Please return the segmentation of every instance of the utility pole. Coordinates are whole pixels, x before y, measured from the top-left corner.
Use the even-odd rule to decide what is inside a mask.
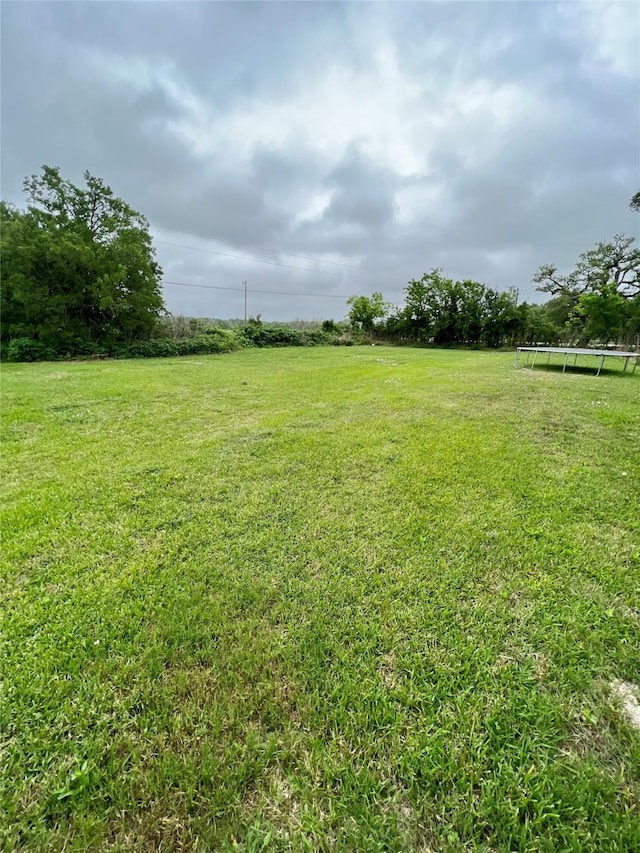
[[[245,325],[247,322],[247,282],[245,279],[243,283],[244,285],[244,319]]]

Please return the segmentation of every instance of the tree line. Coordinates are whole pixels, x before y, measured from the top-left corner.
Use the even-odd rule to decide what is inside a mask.
[[[533,278],[538,290],[552,296],[545,304],[519,303],[517,289],[513,288],[500,292],[474,280],[455,281],[446,277],[441,269],[435,269],[408,283],[404,290],[404,304],[397,308],[386,302],[379,291],[370,297],[354,295],[348,299],[350,324],[355,333],[399,342],[430,343],[447,346],[476,346],[497,347],[531,343],[585,345],[590,344],[640,346],[640,249],[634,246],[634,238],[617,234],[612,241],[599,243],[595,248],[582,254],[572,272],[561,276],[554,265],[542,265]],[[640,193],[632,198],[631,207],[640,208]]]
[[[24,210],[0,201],[0,255],[2,286],[0,293],[0,344],[3,356],[19,361],[82,355],[162,355],[225,351],[239,346],[310,345],[376,338],[398,343],[496,347],[526,343],[618,343],[640,346],[640,251],[629,236],[619,235],[583,254],[572,272],[562,276],[553,265],[542,265],[533,279],[539,290],[551,297],[544,305],[520,303],[515,287],[502,293],[474,280],[453,281],[437,268],[406,284],[403,306],[393,307],[379,294],[350,297],[347,324],[327,320],[319,330],[295,330],[285,324],[263,324],[259,317],[233,332],[210,323],[186,321],[181,325],[188,333],[176,335],[177,324],[166,311],[162,295],[162,270],[156,259],[146,218],[112,192],[102,180],[85,171],[82,188],[63,178],[57,168],[44,166],[40,175],[33,175],[23,181],[28,203]],[[631,209],[640,210],[640,191],[631,199]]]

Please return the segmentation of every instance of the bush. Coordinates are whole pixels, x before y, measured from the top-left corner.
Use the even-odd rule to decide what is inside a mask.
[[[41,342],[27,337],[16,338],[9,343],[6,351],[7,359],[12,362],[29,362],[53,360],[56,354],[53,350]]]
[[[244,338],[253,345],[258,347],[273,346],[302,346],[302,341],[301,332],[281,324],[265,324],[260,321],[253,321],[244,326],[241,331]]]
[[[3,348],[3,354],[11,361],[53,360],[57,357],[69,359],[80,357],[109,358],[154,358],[225,353],[245,347],[307,346],[334,344],[338,342],[337,334],[317,329],[297,330],[283,324],[263,324],[260,320],[252,322],[241,328],[223,328],[199,322],[190,325],[186,317],[181,329],[189,327],[194,334],[178,337],[174,328],[162,336],[141,341],[102,343],[81,339],[73,339],[54,350],[31,338],[18,338]]]
[[[235,329],[227,329],[215,327],[196,337],[206,342],[207,348],[206,352],[215,353],[230,352],[238,349],[243,346],[244,341],[241,335]]]
[[[231,330],[233,321],[215,320],[167,314],[159,319],[152,337],[161,338],[168,338],[176,340],[192,339],[202,334],[208,334]]]
[[[113,347],[111,352],[115,357],[124,358],[140,358],[163,357],[179,355],[177,342],[167,339],[153,339],[146,341],[141,341],[117,345]]]
[[[111,353],[114,357],[123,358],[145,358],[211,354],[227,352],[238,349],[243,343],[242,339],[234,330],[213,328],[205,332],[200,332],[193,337],[176,339],[168,338],[156,338],[149,340],[117,345],[113,347]]]
[[[338,339],[337,333],[321,329],[314,329],[310,330],[302,331],[303,341],[303,345],[307,346],[326,345],[334,344]]]
[[[105,357],[107,353],[108,345],[80,337],[66,337],[61,335],[52,347],[48,348],[49,353],[48,360],[53,358],[64,359],[68,359],[82,357],[86,358],[97,357]]]
[[[336,334],[320,329],[310,329],[298,330],[282,324],[268,324],[253,320],[240,330],[247,346],[266,347],[305,346],[327,345],[335,342]]]

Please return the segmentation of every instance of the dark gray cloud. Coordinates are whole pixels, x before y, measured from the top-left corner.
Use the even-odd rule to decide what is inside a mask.
[[[393,174],[387,169],[379,169],[356,149],[352,147],[327,177],[326,184],[333,189],[330,203],[323,216],[322,221],[338,228],[351,226],[364,231],[365,239],[385,226],[393,226],[395,205]]]
[[[581,251],[617,232],[638,233],[638,217],[628,212],[628,199],[640,185],[640,23],[635,2],[606,3],[498,2],[389,3],[2,3],[2,196],[19,202],[22,178],[48,162],[76,181],[89,168],[150,219],[167,280],[166,299],[171,310],[200,315],[239,316],[243,309],[242,280],[250,280],[250,311],[271,318],[344,316],[346,294],[382,290],[388,299],[399,304],[406,281],[437,265],[452,276],[477,278],[497,287],[518,286],[524,297],[535,298],[530,279],[542,261],[568,267]],[[229,255],[268,260],[263,264]]]

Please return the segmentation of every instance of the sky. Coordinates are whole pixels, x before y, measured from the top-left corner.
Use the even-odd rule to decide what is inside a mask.
[[[22,180],[48,163],[78,184],[87,169],[148,218],[163,273],[165,302],[171,313],[202,317],[243,318],[246,280],[248,314],[267,320],[345,318],[348,295],[381,292],[390,303],[402,305],[405,284],[437,266],[453,279],[471,278],[500,290],[516,286],[521,299],[544,301],[530,280],[543,262],[568,272],[580,253],[620,232],[638,236],[640,217],[629,210],[629,199],[640,186],[640,9],[637,1],[585,2],[342,2],[5,2],[1,3],[1,197],[23,205]]]

